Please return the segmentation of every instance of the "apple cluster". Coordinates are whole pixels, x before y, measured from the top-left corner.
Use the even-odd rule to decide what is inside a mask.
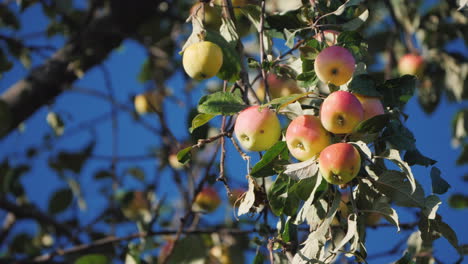
[[[309,115],[299,116],[292,120],[286,130],[284,138],[291,155],[299,161],[304,161],[314,158],[318,158],[319,170],[322,175],[329,183],[340,185],[348,183],[358,174],[361,166],[361,157],[358,150],[351,144],[346,142],[331,143],[337,139],[347,138],[341,136],[352,133],[358,124],[377,115],[384,114],[384,108],[379,98],[356,94],[346,91],[340,90],[331,93],[325,98],[320,108],[319,116]],[[262,151],[267,150],[279,141],[282,133],[280,123],[276,113],[267,107],[251,106],[239,113],[234,128],[235,135],[241,146],[247,151]],[[338,86],[348,83],[354,74],[355,66],[355,60],[353,56],[346,48],[339,46],[331,46],[324,49],[317,55],[314,65],[318,78],[324,83]],[[278,77],[269,77],[274,92],[278,83]],[[287,93],[282,91],[282,95]]]

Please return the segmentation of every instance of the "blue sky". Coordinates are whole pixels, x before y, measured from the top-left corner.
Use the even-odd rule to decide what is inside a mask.
[[[54,190],[67,185],[48,167],[47,160],[50,153],[56,153],[61,150],[75,150],[82,147],[91,139],[96,138],[95,155],[111,155],[112,133],[110,120],[95,125],[94,132],[82,132],[67,137],[67,130],[77,124],[109,112],[111,106],[103,100],[74,92],[64,92],[49,108],[64,115],[66,126],[64,138],[55,140],[53,149],[41,152],[31,163],[33,169],[22,178],[30,199],[43,209],[47,209],[48,197]],[[461,243],[468,243],[468,232],[465,221],[468,215],[466,210],[456,210],[448,207],[447,200],[450,195],[457,192],[466,193],[468,183],[462,181],[461,177],[468,172],[466,168],[454,165],[461,150],[451,147],[451,119],[456,111],[467,104],[462,105],[449,102],[444,98],[435,112],[427,116],[418,104],[417,97],[412,97],[404,111],[410,116],[406,124],[414,134],[417,140],[417,146],[423,154],[439,162],[435,165],[442,170],[442,175],[452,186],[448,193],[441,196],[443,203],[439,210],[444,220],[454,228]],[[131,106],[131,96],[144,91],[146,87],[136,79],[146,55],[145,50],[132,41],[126,41],[122,47],[108,58],[104,64],[111,74],[113,87],[117,101]],[[24,133],[14,132],[0,142],[0,158],[10,157],[12,164],[26,161],[21,155],[28,147],[42,145],[44,135],[52,132],[46,123],[47,107],[43,107],[26,122]],[[129,156],[146,154],[151,147],[158,146],[157,138],[150,132],[136,123],[130,114],[119,112],[119,155]],[[86,166],[78,181],[82,184],[84,196],[89,207],[80,217],[85,222],[93,218],[105,204],[98,191],[107,184],[96,184],[92,176],[97,170],[107,168],[108,162],[92,160]],[[403,237],[406,233],[396,234],[396,228],[385,228],[370,230],[367,246],[368,252],[378,252],[387,250]],[[148,160],[137,163],[125,163],[118,166],[118,170],[121,174],[129,167],[137,166],[143,168],[150,179],[158,177],[164,192],[173,197],[174,187],[167,171],[157,175],[153,172],[157,164],[155,160]],[[172,101],[167,101],[169,127],[178,139],[187,138],[186,125],[187,108],[181,108]],[[40,14],[40,8],[36,5],[25,12],[21,18],[23,29],[22,35],[30,33],[43,31],[48,22]],[[237,185],[245,184],[245,169],[244,162],[228,143],[231,151],[226,164],[228,175]],[[95,68],[85,75],[83,79],[76,82],[76,86],[106,92],[105,84],[101,69]],[[0,79],[0,93],[25,76],[28,70],[16,63],[14,68]],[[436,241],[435,255],[451,264],[457,258],[455,250],[442,238]],[[424,187],[427,195],[431,193],[430,169],[416,166],[413,171],[417,179]],[[183,75],[179,72],[167,84],[178,95],[183,93],[181,82]],[[60,47],[63,43],[63,39],[56,37],[51,39],[39,38],[30,41],[35,44],[45,44]],[[222,219],[229,208],[221,208],[211,217],[206,217],[207,221]],[[34,225],[27,221],[15,227],[15,231],[26,230],[34,230]],[[197,102],[203,91],[202,85],[196,87],[191,97],[192,102]],[[411,221],[409,212],[403,208],[398,208],[402,222]],[[141,184],[133,180],[125,180],[126,188],[142,188]],[[144,119],[158,127],[157,117],[145,115]],[[35,55],[32,65],[39,65],[44,59]],[[387,263],[395,258],[381,258],[375,263]],[[65,220],[71,214],[62,214],[58,217]],[[451,48],[461,48],[461,43],[454,43]],[[121,232],[135,231],[134,227],[130,227]],[[216,184],[219,190],[223,190],[221,184]],[[222,198],[227,198],[223,192]]]

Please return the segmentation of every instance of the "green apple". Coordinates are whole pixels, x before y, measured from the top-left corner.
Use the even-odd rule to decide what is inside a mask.
[[[185,49],[183,55],[183,67],[185,71],[188,75],[194,79],[198,80],[202,80],[210,78],[216,75],[219,71],[223,63],[223,55],[222,51],[220,47],[214,43],[207,41],[203,41],[192,44]]]

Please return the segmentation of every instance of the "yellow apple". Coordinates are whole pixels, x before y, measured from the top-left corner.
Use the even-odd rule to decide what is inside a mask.
[[[188,75],[194,79],[198,80],[202,80],[210,78],[216,75],[219,71],[223,63],[223,54],[221,48],[217,45],[211,42],[207,41],[203,41],[196,43],[192,44],[185,49],[183,55],[183,66],[185,71]]]
[[[134,98],[134,104],[136,112],[140,114],[152,113],[157,111],[161,111],[162,107],[162,104],[164,97],[162,94],[156,91],[149,91],[144,93],[136,95]]]
[[[332,46],[324,49],[318,54],[315,60],[314,65],[314,69],[319,79],[327,84],[332,84],[338,86],[342,85],[346,83],[352,78],[355,68],[355,60],[353,56],[347,49],[340,46]]]
[[[340,185],[345,184],[355,178],[359,171],[361,166],[361,158],[359,153],[357,149],[352,145],[348,143],[337,143],[332,145],[331,145],[322,150],[319,157],[319,171],[326,181],[332,184]]]
[[[267,150],[275,144],[279,139],[281,135],[281,128],[279,120],[275,112],[267,108],[260,109],[260,106],[252,106],[240,112],[237,118],[234,129],[235,135],[240,144],[245,150],[252,151],[262,151]]]

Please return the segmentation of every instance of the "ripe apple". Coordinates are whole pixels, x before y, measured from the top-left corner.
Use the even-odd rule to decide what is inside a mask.
[[[275,74],[271,73],[267,75],[267,79],[270,93],[272,99],[278,98],[286,96],[293,94],[302,93],[304,92],[298,86],[296,81],[292,79],[284,79]],[[264,84],[262,79],[256,91],[258,97],[262,102],[265,98],[265,89]]]
[[[340,185],[345,184],[352,180],[358,173],[360,169],[361,163],[361,158],[359,153],[354,146],[348,143],[337,143],[332,145],[331,145],[322,150],[319,157],[319,171],[326,181],[332,184]]]
[[[238,207],[240,203],[238,200],[242,197],[247,190],[243,188],[236,188],[238,189],[233,189],[231,192],[231,196],[228,197],[229,203],[230,205],[234,207]]]
[[[366,120],[378,115],[381,115],[385,113],[383,106],[379,98],[377,97],[373,97],[356,94],[354,94],[356,97],[360,102],[363,108],[364,112],[364,119],[362,120]]]
[[[223,63],[223,54],[221,48],[217,45],[211,42],[207,41],[203,41],[196,43],[192,44],[186,48],[183,54],[183,65],[184,69],[188,75],[194,79],[198,80],[202,80],[210,78],[216,75],[219,71]]]
[[[157,111],[161,111],[162,102],[164,98],[164,97],[161,93],[154,91],[149,91],[144,93],[136,95],[134,98],[134,103],[136,112],[140,114],[152,113]]]
[[[317,41],[322,42],[323,35],[328,46],[332,46],[336,44],[337,42],[338,36],[340,33],[340,32],[333,30],[324,30],[322,36],[322,33],[319,33],[314,36],[314,37]]]
[[[208,212],[212,212],[216,210],[220,204],[221,200],[216,190],[212,187],[205,187],[198,193],[195,199],[194,204],[195,206],[204,211]]]
[[[314,69],[319,79],[327,84],[331,83],[332,84],[338,86],[342,85],[346,83],[352,78],[355,68],[355,60],[353,56],[347,49],[340,46],[332,46],[324,49],[318,54],[315,60],[314,65]]]
[[[260,110],[260,106],[251,106],[240,112],[235,123],[234,132],[236,137],[240,144],[245,150],[252,151],[263,151],[268,149],[276,143],[281,135],[281,128],[279,120],[275,112],[267,108]]]
[[[405,55],[399,59],[398,66],[398,70],[401,76],[407,74],[411,75],[415,75],[419,78],[421,77],[424,70],[425,64],[423,57],[419,55],[415,54],[407,54]]]
[[[296,118],[289,124],[286,133],[286,142],[292,156],[301,161],[307,160],[317,155],[326,147],[330,144],[330,135],[323,127],[319,119],[312,115],[304,115]]]
[[[344,91],[337,91],[330,94],[323,102],[320,109],[320,119],[324,128],[330,132],[337,134],[342,134],[351,133],[356,126],[364,119],[364,110],[358,99],[351,93]]]

